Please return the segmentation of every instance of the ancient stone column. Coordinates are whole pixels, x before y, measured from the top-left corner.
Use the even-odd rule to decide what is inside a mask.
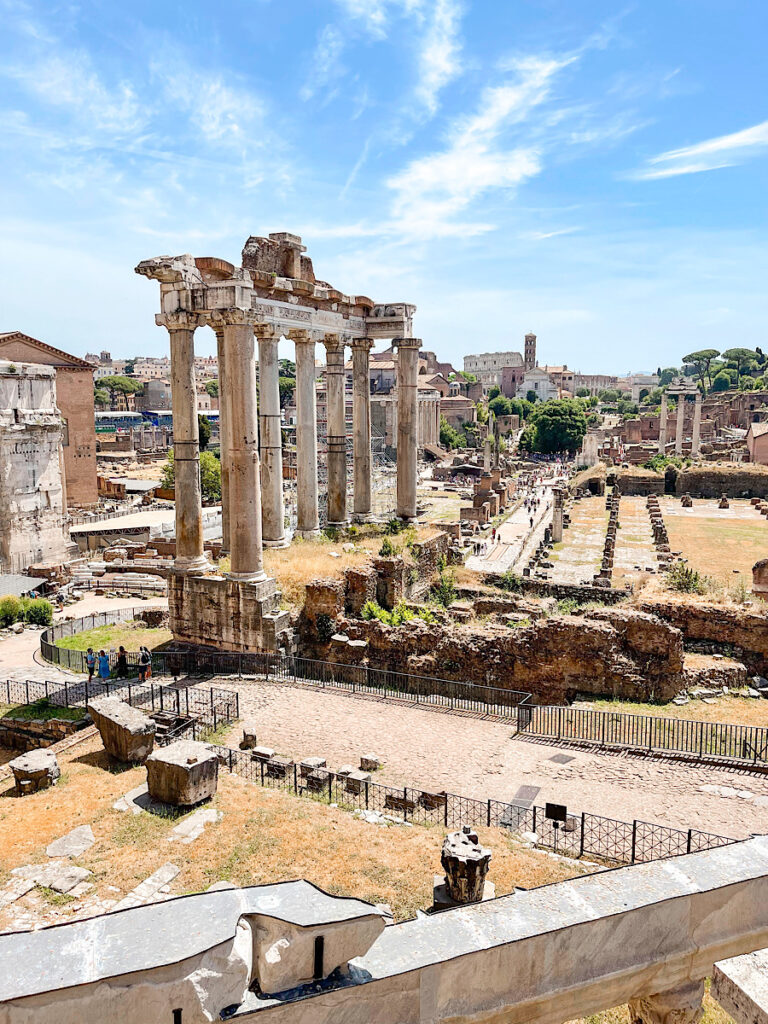
[[[398,350],[397,387],[397,413],[398,417],[397,438],[397,514],[401,519],[411,520],[417,517],[418,447],[418,351],[422,344],[421,339],[409,338],[395,338],[392,343]]]
[[[466,825],[462,831],[448,834],[443,844],[441,855],[441,863],[445,872],[445,883],[450,897],[456,904],[467,904],[481,902],[483,898],[485,881],[492,855],[491,850],[480,845],[477,834]]]
[[[217,355],[219,379],[219,426],[222,506],[222,553],[230,553],[229,476],[229,466],[230,458],[228,432],[228,412],[231,394],[231,383],[228,377],[226,367],[226,356],[224,348],[224,333],[222,326],[214,328],[217,342]]]
[[[273,548],[285,547],[288,543],[285,537],[283,483],[281,417],[280,403],[278,346],[280,334],[276,328],[262,323],[253,328],[258,341],[259,367],[259,424],[261,463],[262,537],[263,546]]]
[[[561,542],[563,537],[563,509],[564,495],[562,490],[558,487],[553,490],[553,505],[552,528],[552,542],[557,543]]]
[[[324,336],[323,344],[326,350],[326,397],[327,419],[327,524],[331,527],[343,527],[348,525],[346,506],[346,486],[347,482],[346,463],[345,386],[344,355],[344,343],[339,334],[329,333]]]
[[[675,455],[681,455],[682,453],[685,411],[685,394],[678,394],[676,421],[675,450]]]
[[[204,553],[197,406],[194,367],[194,332],[199,322],[196,315],[186,312],[156,314],[156,323],[169,330],[174,443],[176,553],[173,568],[179,572],[202,574],[212,569]]]
[[[223,328],[226,372],[230,382],[229,430],[230,469],[229,474],[230,538],[230,578],[257,583],[267,577],[263,568],[261,494],[258,443],[258,426],[254,337],[254,315],[251,311],[234,308],[216,311],[211,319]]]
[[[667,394],[665,391],[662,395],[660,417],[658,448],[658,452],[663,455],[665,452],[667,437],[668,409],[668,403]]]
[[[364,522],[372,519],[371,402],[370,398],[369,355],[375,343],[367,338],[356,338],[351,341],[353,368],[353,517],[356,522]]]
[[[691,458],[695,458],[698,456],[700,447],[700,432],[701,420],[702,398],[701,392],[697,390],[695,398],[694,414],[692,434],[692,439]]]
[[[290,329],[289,338],[295,342],[296,352],[297,462],[298,536],[307,539],[319,535],[317,457],[315,342],[306,329]]]
[[[700,1020],[703,1010],[702,1003],[705,989],[704,980],[688,982],[672,990],[630,1000],[628,1006],[630,1018],[633,1024],[695,1024]]]

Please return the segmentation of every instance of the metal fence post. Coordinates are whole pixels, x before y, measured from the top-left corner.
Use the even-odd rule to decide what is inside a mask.
[[[86,706],[89,701],[89,687],[88,680],[86,680],[85,683],[85,694]]]
[[[687,835],[687,840],[686,853],[691,853],[692,847],[692,829],[689,828]]]
[[[582,812],[581,817],[581,824],[580,843],[579,856],[583,858],[585,846],[585,834],[586,816],[585,812]]]
[[[46,679],[45,684],[45,697],[46,701],[48,700],[49,696],[48,682]]]
[[[68,686],[66,679],[64,682],[64,687],[65,707],[69,707],[69,703]]]
[[[233,754],[234,752],[230,747],[229,752],[229,770],[231,774],[233,771]]]
[[[636,854],[637,822],[636,818],[634,819],[632,825],[632,832],[631,855],[631,863],[635,864]]]
[[[333,775],[329,772],[328,781],[328,793],[329,805],[332,801],[333,795]]]
[[[491,824],[491,802],[490,797],[487,802],[487,820],[486,822],[488,828]]]
[[[298,795],[298,767],[294,762],[294,792]]]
[[[28,704],[30,703],[29,698],[29,680],[25,680],[25,703]]]
[[[369,809],[369,783],[367,780],[364,784],[365,788],[365,803],[366,809]]]
[[[533,805],[532,812],[533,812],[532,819],[532,830],[535,834],[536,830],[537,810],[536,805]]]

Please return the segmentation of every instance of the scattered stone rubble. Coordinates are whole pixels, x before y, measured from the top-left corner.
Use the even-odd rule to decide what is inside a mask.
[[[15,791],[17,796],[23,796],[48,788],[56,783],[61,774],[56,756],[51,750],[43,749],[29,751],[10,761],[9,765],[15,781]]]

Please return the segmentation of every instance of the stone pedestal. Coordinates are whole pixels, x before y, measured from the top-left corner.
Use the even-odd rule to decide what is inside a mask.
[[[331,527],[343,527],[348,525],[346,506],[346,486],[347,482],[346,463],[345,388],[344,353],[344,342],[338,334],[326,334],[323,343],[326,350],[327,463],[327,524]]]
[[[397,515],[403,520],[414,520],[417,516],[418,450],[418,351],[422,344],[421,339],[409,338],[395,338],[392,343],[398,353],[397,384],[398,419],[397,440]]]
[[[146,761],[148,790],[151,798],[173,806],[190,806],[211,798],[216,793],[219,763],[217,755],[206,744],[188,740],[180,740],[153,753]]]
[[[176,551],[174,566],[175,570],[189,573],[204,573],[211,568],[204,553],[202,507],[199,458],[199,441],[194,364],[194,332],[198,324],[198,318],[189,312],[156,314],[156,322],[168,330],[170,338],[171,384],[173,416],[175,485],[175,517]]]
[[[353,369],[353,519],[357,522],[365,522],[373,519],[372,502],[371,410],[369,367],[370,352],[374,344],[372,340],[365,338],[356,338],[351,342]]]
[[[278,354],[279,332],[272,327],[259,324],[254,330],[258,340],[259,364],[259,414],[261,465],[262,516],[262,542],[265,547],[278,548],[286,546],[283,486],[282,444]]]
[[[296,434],[297,452],[297,536],[308,539],[319,535],[317,459],[315,342],[306,330],[289,330],[289,336],[296,344],[296,390],[297,424]]]
[[[477,834],[469,827],[465,826],[462,831],[448,834],[444,842],[441,855],[441,863],[445,872],[445,883],[448,895],[455,904],[464,904],[482,902],[485,882],[492,854],[491,850],[480,845]]]
[[[93,700],[88,705],[88,710],[100,734],[105,750],[110,757],[122,762],[143,763],[153,750],[156,725],[154,721],[141,711],[114,697],[105,697]]]
[[[17,796],[22,796],[42,790],[54,785],[60,776],[60,771],[56,756],[51,750],[43,749],[37,749],[28,752],[10,761],[9,765],[15,781],[15,791]]]

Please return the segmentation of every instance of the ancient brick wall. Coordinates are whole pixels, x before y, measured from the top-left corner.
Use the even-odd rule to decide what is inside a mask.
[[[723,606],[700,601],[670,601],[649,603],[643,606],[645,610],[663,619],[681,631],[685,641],[700,641],[712,643],[712,650],[719,651],[726,647],[753,672],[768,675],[768,614],[765,607],[761,605],[755,609]]]
[[[86,720],[74,721],[63,719],[35,720],[4,717],[0,719],[0,747],[22,751],[27,751],[43,747],[48,747],[72,735],[89,724]]]

